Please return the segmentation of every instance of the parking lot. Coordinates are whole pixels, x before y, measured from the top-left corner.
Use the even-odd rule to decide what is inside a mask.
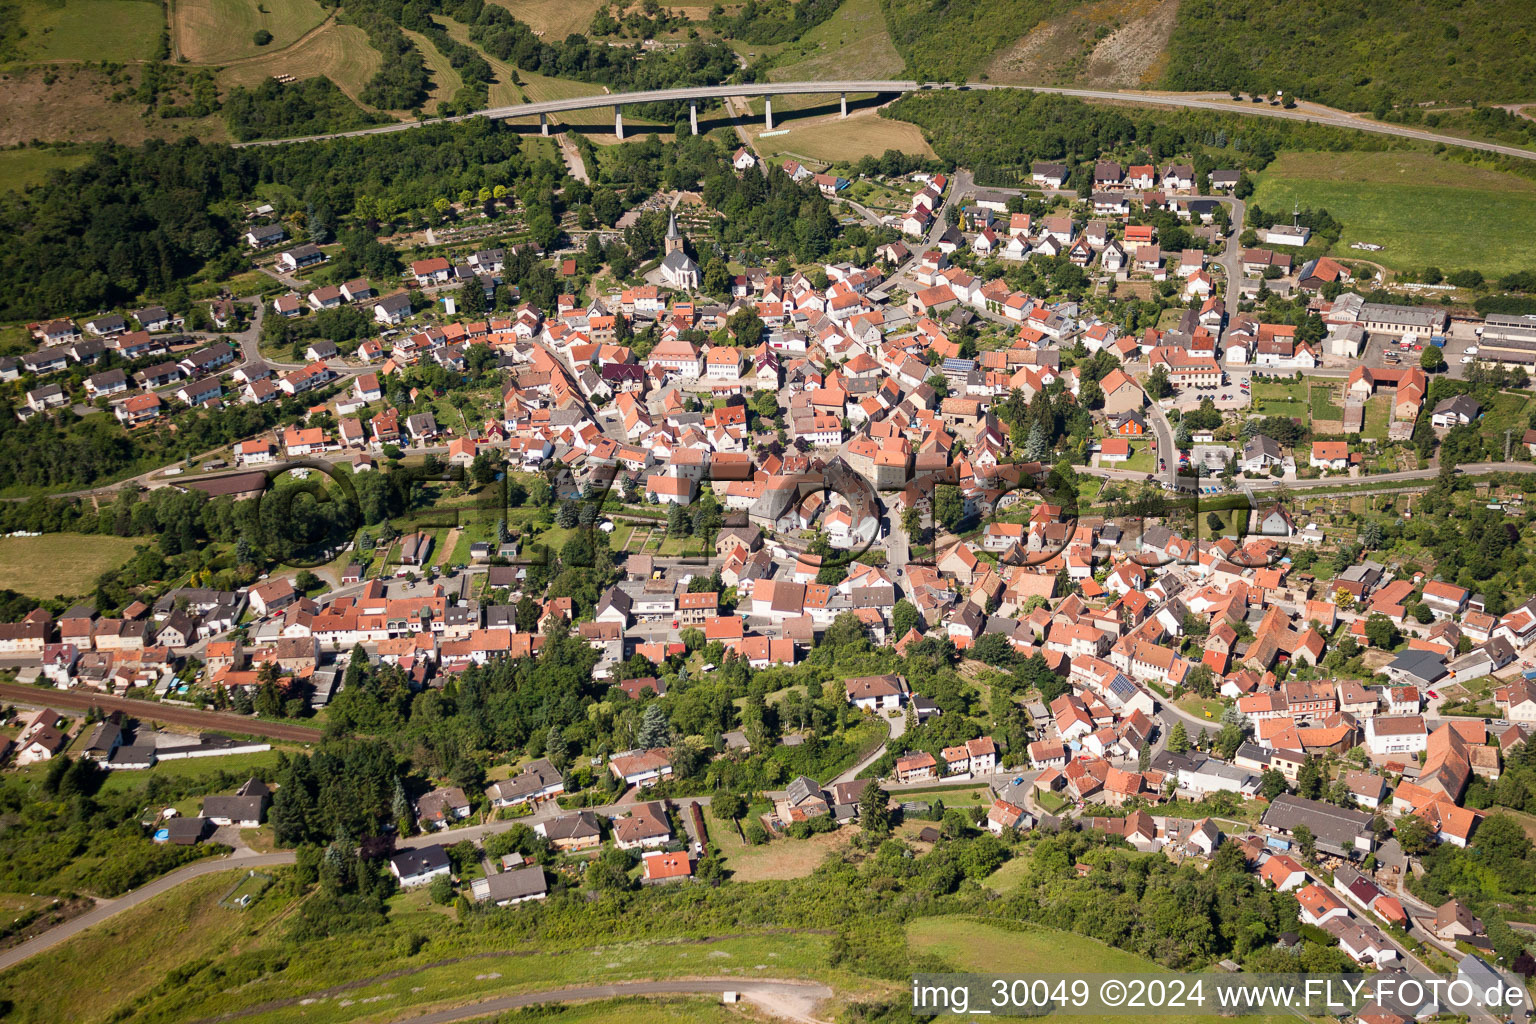
[[[1402,344],[1402,334],[1370,334],[1361,363],[1372,368],[1413,368],[1419,366],[1424,348],[1432,343],[1426,338],[1413,338],[1405,349]],[[1464,378],[1467,366],[1474,360],[1478,340],[1472,324],[1453,323],[1448,331],[1442,352],[1448,365],[1447,376]]]
[[[1207,398],[1211,399],[1218,409],[1224,411],[1246,410],[1251,404],[1250,392],[1242,386],[1248,382],[1249,368],[1245,367],[1236,374],[1228,374],[1228,382],[1218,387],[1192,387],[1179,392],[1175,400],[1176,407],[1182,411],[1195,409]]]

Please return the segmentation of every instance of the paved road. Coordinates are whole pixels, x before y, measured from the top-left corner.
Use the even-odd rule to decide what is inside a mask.
[[[1147,407],[1150,413],[1148,417],[1158,441],[1158,457],[1164,461],[1164,468],[1155,473],[1157,480],[1165,486],[1170,488],[1176,486],[1177,459],[1174,455],[1175,450],[1173,430],[1159,402],[1151,402]]]
[[[869,755],[831,780],[828,786],[855,780],[862,771],[885,754],[890,744],[903,735],[906,727],[906,718],[904,714],[894,719],[884,718],[882,712],[882,718],[889,727],[888,739]]]
[[[0,699],[10,702],[83,711],[94,707],[109,711],[119,710],[138,718],[238,735],[252,735],[293,742],[314,743],[320,739],[322,733],[314,728],[276,722],[254,717],[182,707],[139,699],[130,699],[80,690],[57,690],[0,682]]]
[[[1246,203],[1234,197],[1226,197],[1221,200],[1230,206],[1230,220],[1231,230],[1225,242],[1224,251],[1218,262],[1223,269],[1226,277],[1225,304],[1229,316],[1237,311],[1241,295],[1242,270],[1240,237],[1244,229],[1246,213]]]
[[[414,1016],[395,1018],[396,1024],[450,1024],[457,1021],[483,1018],[522,1007],[547,1003],[587,1001],[625,997],[664,995],[719,995],[728,991],[740,992],[743,998],[779,1017],[804,1022],[819,1021],[811,1013],[817,1003],[832,997],[833,991],[827,986],[812,982],[787,980],[763,981],[732,977],[726,978],[652,982],[628,982],[529,992]]]
[[[1439,467],[1432,468],[1373,475],[1347,481],[1336,478],[1286,481],[1266,479],[1251,481],[1247,485],[1255,490],[1269,490],[1283,487],[1292,491],[1328,487],[1367,486],[1384,483],[1432,480],[1439,476]],[[1505,462],[1483,463],[1457,465],[1455,472],[1462,475],[1478,475],[1497,472],[1536,473],[1536,463]]]
[[[921,84],[910,80],[850,80],[846,81],[727,84],[705,87],[679,88],[589,96],[485,109],[456,117],[407,122],[345,132],[245,143],[235,145],[264,146],[405,131],[426,124],[467,120],[471,118],[512,119],[598,108],[661,102],[692,101],[799,94],[898,93],[923,91],[1019,89],[1023,87],[978,82],[960,86],[944,83]],[[1196,95],[1125,90],[1101,90],[1032,86],[1025,90],[1092,100],[1128,102],[1223,112],[1321,124],[1479,150],[1526,159],[1536,159],[1536,150],[1461,138],[1393,124],[1376,122],[1315,105],[1289,110],[1279,107],[1210,98],[1209,94]]]
[[[0,971],[11,968],[84,931],[194,878],[218,872],[288,865],[294,863],[295,853],[287,851],[278,853],[239,855],[198,861],[162,876],[137,889],[114,899],[103,901],[96,908],[51,929],[26,942],[0,953]]]

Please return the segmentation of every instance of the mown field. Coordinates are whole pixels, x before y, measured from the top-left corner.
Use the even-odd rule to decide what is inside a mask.
[[[782,123],[786,133],[762,137],[763,126],[760,121],[752,131],[757,149],[767,158],[781,154],[828,162],[856,160],[865,155],[879,155],[890,149],[928,156],[934,155],[918,127],[909,123],[880,118],[873,109],[841,119],[835,115],[802,122],[789,118]]]
[[[421,52],[432,83],[429,92],[429,97],[422,107],[429,114],[436,113],[441,104],[452,99],[462,85],[462,77],[426,35],[406,30],[405,35],[416,45]]]
[[[492,0],[505,7],[537,33],[548,39],[559,41],[572,33],[586,33],[597,10],[604,5],[604,0]]]
[[[1056,972],[1071,970],[1134,973],[1163,973],[1166,969],[1136,955],[1072,933],[1045,928],[1014,931],[954,916],[919,918],[907,924],[907,938],[914,952],[929,953],[942,957],[961,970],[1018,974],[1043,971]]]
[[[7,588],[36,597],[74,597],[92,592],[101,573],[120,565],[132,556],[137,545],[145,542],[142,538],[56,533],[33,537],[0,537],[0,588]]]
[[[1444,270],[1477,269],[1490,276],[1531,266],[1530,240],[1536,230],[1536,182],[1509,174],[1440,159],[1424,152],[1283,153],[1260,176],[1252,202],[1266,209],[1288,209],[1295,203],[1325,209],[1345,226],[1335,256],[1365,258],[1395,269],[1417,269],[1434,264]],[[1368,253],[1348,247],[1354,241],[1383,245],[1382,251]]]
[[[220,63],[280,50],[291,45],[307,32],[324,22],[326,13],[315,0],[176,0],[173,7],[176,47],[192,63]],[[258,46],[253,39],[258,30],[268,31],[273,38],[264,46]]]
[[[488,98],[491,106],[507,106],[524,102],[523,91],[513,82],[519,72],[509,64],[490,56],[470,39],[468,25],[438,16],[434,18],[453,40],[474,50],[486,61],[496,74],[496,80],[489,85]]]
[[[255,86],[275,75],[286,74],[302,79],[327,76],[356,103],[361,92],[382,64],[382,56],[369,45],[366,34],[358,27],[332,22],[294,46],[228,67],[220,74],[220,85],[225,88],[235,85]]]
[[[162,6],[153,0],[24,0],[5,11],[6,16],[14,11],[25,33],[13,47],[0,54],[0,59],[31,61],[123,61],[154,58],[165,23]]]

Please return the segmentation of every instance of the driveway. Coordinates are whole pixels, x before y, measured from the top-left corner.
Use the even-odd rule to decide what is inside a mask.
[[[882,720],[886,722],[889,732],[887,740],[868,756],[833,779],[826,785],[830,786],[855,780],[859,774],[885,754],[892,742],[904,734],[906,725],[905,713],[895,718],[884,718],[882,712]]]

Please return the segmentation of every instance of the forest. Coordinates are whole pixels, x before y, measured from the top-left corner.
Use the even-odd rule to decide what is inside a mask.
[[[417,108],[425,101],[431,82],[421,53],[399,28],[399,18],[392,19],[387,12],[389,5],[368,0],[356,0],[346,6],[347,19],[366,31],[370,45],[382,55],[383,61],[378,71],[362,90],[361,99],[372,106],[384,109],[408,110]]]
[[[283,138],[362,128],[392,121],[387,115],[370,113],[360,108],[328,79],[324,76],[284,85],[271,78],[251,90],[239,85],[230,90],[222,105],[222,111],[234,137],[241,141],[265,138]]]
[[[802,35],[831,17],[842,4],[843,0],[750,0],[740,8],[729,13],[718,6],[711,11],[709,26],[722,35],[755,45],[771,45],[798,40]]]

